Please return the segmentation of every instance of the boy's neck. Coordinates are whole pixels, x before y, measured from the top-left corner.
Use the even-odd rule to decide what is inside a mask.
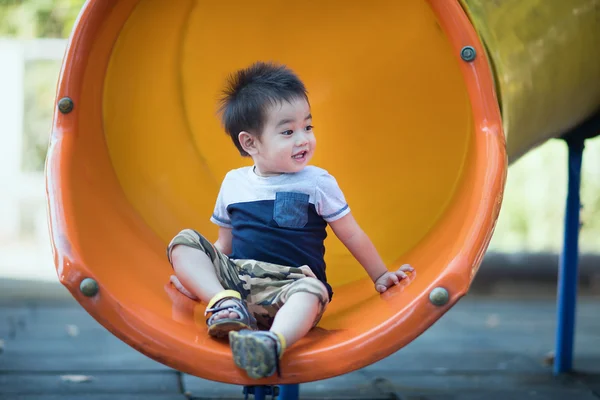
[[[254,174],[260,177],[268,177],[279,176],[283,174],[284,173],[263,173],[258,169],[256,165],[254,165],[252,170]]]
[[[252,166],[252,171],[254,175],[265,178],[279,176],[288,174],[290,174],[285,172],[271,173],[264,173],[260,171],[256,164]]]

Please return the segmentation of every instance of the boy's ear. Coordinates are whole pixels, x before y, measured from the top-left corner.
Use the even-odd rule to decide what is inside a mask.
[[[253,155],[257,154],[258,150],[256,144],[258,138],[245,131],[241,131],[238,136],[238,139],[242,147],[249,155]]]

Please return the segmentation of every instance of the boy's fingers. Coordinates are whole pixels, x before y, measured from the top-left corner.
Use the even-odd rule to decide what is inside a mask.
[[[402,265],[400,268],[401,271],[408,271],[413,272],[414,270],[415,269],[408,264],[404,264],[406,265]]]
[[[390,276],[393,283],[394,284],[396,285],[399,284],[399,279],[397,275],[395,274],[391,274]]]
[[[383,285],[378,284],[377,286],[376,284],[376,290],[380,293],[381,293],[385,292],[387,288]]]
[[[402,271],[397,271],[395,275],[398,277],[401,277],[399,278],[404,279],[408,277],[406,273]]]

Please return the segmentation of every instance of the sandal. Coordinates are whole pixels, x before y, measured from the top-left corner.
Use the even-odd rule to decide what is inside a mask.
[[[239,292],[231,290],[224,290],[213,297],[208,304],[204,315],[213,314],[206,320],[209,335],[214,337],[221,338],[226,337],[230,331],[247,330],[257,330],[258,328],[256,319],[248,310]],[[216,313],[227,310],[239,314],[239,318],[222,318],[214,320]],[[230,305],[220,306],[224,301],[231,301],[235,303]]]
[[[245,370],[250,378],[255,379],[267,378],[277,372],[278,376],[281,377],[280,366],[279,362],[286,348],[285,338],[280,334],[268,331],[251,331],[243,330],[238,332],[234,331],[229,333],[229,339],[234,361],[238,367]]]

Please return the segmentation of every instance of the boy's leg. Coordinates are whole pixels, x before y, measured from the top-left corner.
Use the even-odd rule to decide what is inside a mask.
[[[196,297],[207,303],[217,294],[225,290],[218,278],[212,260],[201,250],[183,245],[175,245],[171,251],[171,261],[174,269],[175,275],[183,287]],[[223,318],[239,318],[238,314],[232,311],[225,310],[215,314],[214,321]],[[221,304],[223,307],[235,304],[230,300],[226,300]]]
[[[285,346],[288,347],[292,345],[307,334],[313,327],[318,316],[322,309],[322,304],[320,299],[312,293],[304,292],[296,292],[290,296],[282,307],[277,313],[271,326],[270,331],[283,336],[285,340]]]
[[[261,263],[255,266],[254,271],[264,270],[267,274],[253,276],[252,298],[273,318],[269,332],[258,332],[242,331],[229,333],[230,343],[236,365],[245,370],[251,378],[258,379],[272,375],[276,370],[279,374],[279,360],[287,347],[292,345],[304,336],[317,324],[329,300],[329,295],[325,286],[318,279],[305,276],[299,268],[279,267],[278,271],[273,271],[274,265]],[[281,281],[272,280],[267,277],[271,274],[281,276],[283,280],[289,280],[289,284],[281,285]]]
[[[240,280],[238,268],[228,257],[219,251],[205,238],[196,231],[189,229],[184,229],[175,236],[167,248],[167,255],[176,275],[171,277],[171,281],[181,292],[189,297],[196,297],[208,303],[207,311],[211,316],[208,321],[209,333],[213,336],[220,336],[225,335],[232,329],[256,328],[256,320],[248,311],[243,299],[249,294]]]

